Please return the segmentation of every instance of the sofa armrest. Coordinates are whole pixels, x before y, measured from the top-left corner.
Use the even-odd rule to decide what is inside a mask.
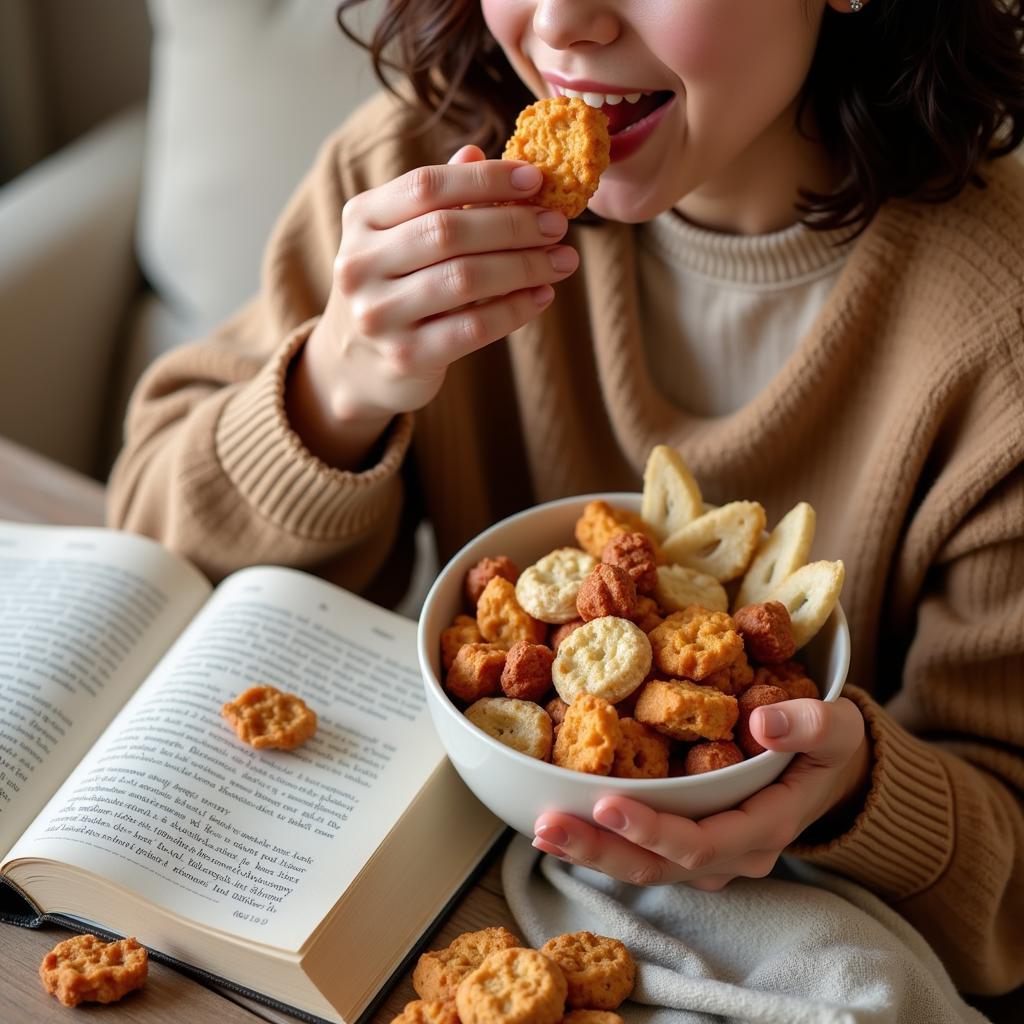
[[[145,110],[136,107],[114,118],[0,189],[0,434],[87,473],[94,472],[114,351],[128,301],[138,288],[139,276],[133,253],[133,233],[141,179],[145,133]]]

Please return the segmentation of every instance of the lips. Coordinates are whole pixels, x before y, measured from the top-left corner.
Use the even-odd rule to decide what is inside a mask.
[[[643,97],[635,103],[603,104],[600,109],[607,116],[609,124],[609,133],[613,135],[636,123],[649,115],[655,110],[666,103],[674,94],[670,91],[659,91]]]

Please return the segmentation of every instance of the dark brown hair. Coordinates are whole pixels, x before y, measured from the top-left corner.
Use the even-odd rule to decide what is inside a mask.
[[[1009,153],[1024,139],[1024,13],[1021,0],[931,0],[926,5],[905,0],[873,0],[856,14],[844,15],[826,7],[816,52],[799,100],[798,124],[809,110],[819,138],[844,173],[839,187],[829,194],[803,193],[802,212],[811,227],[863,229],[888,197],[907,197],[936,203],[953,197],[969,182],[983,187],[983,161]],[[365,0],[342,0],[337,15],[342,31],[369,50],[379,80],[394,92],[388,71],[408,80],[416,103],[426,115],[421,130],[430,131],[443,121],[453,129],[457,143],[477,143],[490,157],[499,155],[519,110],[533,100],[486,27],[478,0],[386,0],[385,9],[370,39],[363,41],[345,23],[344,14]]]

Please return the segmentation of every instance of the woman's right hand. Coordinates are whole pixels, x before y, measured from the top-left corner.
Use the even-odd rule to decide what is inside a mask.
[[[504,336],[536,317],[553,299],[552,284],[567,277],[579,263],[572,247],[554,244],[566,233],[567,221],[563,214],[523,203],[538,191],[542,177],[535,167],[519,161],[487,160],[476,146],[462,148],[447,165],[422,167],[347,201],[342,213],[342,234],[328,307],[306,345],[318,392],[326,398],[336,424],[385,424],[396,414],[425,406],[440,388],[450,363]]]

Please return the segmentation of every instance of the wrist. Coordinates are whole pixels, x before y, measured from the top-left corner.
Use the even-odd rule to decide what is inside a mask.
[[[333,379],[334,375],[324,368],[324,319],[320,320],[293,360],[286,379],[285,394],[286,412],[290,425],[311,453],[335,468],[354,471],[369,463],[371,455],[394,417],[392,412],[371,407],[351,396]]]

